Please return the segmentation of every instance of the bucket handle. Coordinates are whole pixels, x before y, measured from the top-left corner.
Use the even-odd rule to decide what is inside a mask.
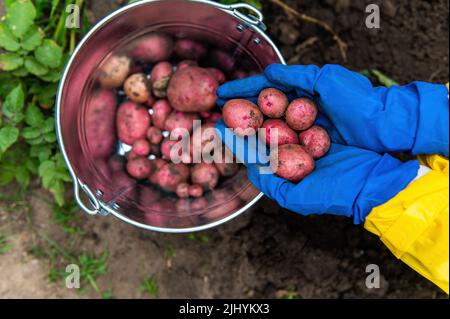
[[[74,193],[75,199],[80,207],[88,214],[91,215],[96,215],[100,210],[101,209],[100,204],[98,200],[88,186],[84,183],[78,178],[77,178],[75,179],[74,180]],[[93,209],[89,208],[88,207],[83,201],[80,197],[80,193],[79,191],[80,189],[84,191],[85,195],[86,194]]]
[[[231,13],[248,24],[256,26],[262,29],[266,29],[266,28],[263,22],[264,18],[263,14],[257,9],[253,6],[249,4],[245,3],[239,3],[235,4],[227,5],[217,4],[213,4],[222,9],[233,12]],[[246,9],[252,12],[252,14],[245,14],[240,11],[240,9]]]

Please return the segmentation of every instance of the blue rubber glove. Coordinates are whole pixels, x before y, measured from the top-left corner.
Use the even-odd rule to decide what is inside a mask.
[[[439,154],[449,157],[449,115],[448,92],[446,86],[421,82],[414,82],[406,86],[382,87],[374,87],[366,77],[337,65],[327,65],[321,68],[313,65],[307,66],[295,66],[271,65],[266,69],[265,74],[223,84],[218,90],[219,105],[232,98],[246,98],[255,102],[259,93],[262,89],[269,87],[279,88],[288,94],[290,98],[308,96],[317,102],[321,115],[316,123],[325,127],[335,143],[350,145],[382,153],[389,152],[409,152],[413,154]]]
[[[375,152],[353,147],[333,143],[328,154],[317,161],[315,170],[300,182],[295,184],[271,174],[261,173],[262,165],[268,165],[268,158],[266,158],[266,146],[256,140],[236,136],[230,139],[233,134],[221,120],[216,125],[216,131],[225,143],[227,147],[235,153],[238,159],[246,165],[248,170],[248,177],[252,184],[267,196],[276,201],[283,207],[303,215],[318,214],[329,214],[352,217],[355,224],[362,223],[373,208],[386,202],[407,186],[416,177],[419,167],[418,161],[411,161],[403,163],[389,155],[381,155]]]

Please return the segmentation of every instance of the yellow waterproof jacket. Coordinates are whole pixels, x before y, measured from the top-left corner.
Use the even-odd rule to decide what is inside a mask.
[[[438,286],[449,295],[449,159],[439,155],[419,156],[420,164],[432,169],[426,174],[415,180],[396,196],[386,203],[373,209],[367,217],[364,225],[366,229],[380,237],[382,241],[398,259],[400,259],[420,274]]]
[[[377,235],[396,257],[400,259],[416,271],[437,285],[448,294],[449,290],[449,160],[439,155],[419,156],[421,164],[430,167],[431,171],[411,183],[395,197],[386,203],[373,209],[367,217],[364,225],[366,229]]]

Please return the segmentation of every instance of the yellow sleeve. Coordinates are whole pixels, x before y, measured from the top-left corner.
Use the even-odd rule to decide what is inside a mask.
[[[364,227],[369,231],[377,235],[396,257],[400,259],[416,271],[437,285],[448,294],[449,290],[449,160],[439,155],[419,157],[421,163],[432,168],[430,172],[413,182],[395,197],[386,203],[373,209],[366,219]]]

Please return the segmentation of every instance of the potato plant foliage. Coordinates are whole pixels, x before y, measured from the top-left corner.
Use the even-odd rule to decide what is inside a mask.
[[[43,186],[53,194],[57,203],[64,204],[65,184],[71,181],[57,146],[54,125],[54,105],[58,82],[65,64],[74,48],[78,34],[86,29],[66,29],[65,22],[68,14],[64,8],[74,1],[46,0],[5,0],[4,5],[7,13],[0,19],[0,186],[4,186],[16,181],[24,191],[28,187],[31,179],[38,175]],[[75,4],[82,6],[83,1],[77,0]],[[83,18],[86,27],[86,14]]]

